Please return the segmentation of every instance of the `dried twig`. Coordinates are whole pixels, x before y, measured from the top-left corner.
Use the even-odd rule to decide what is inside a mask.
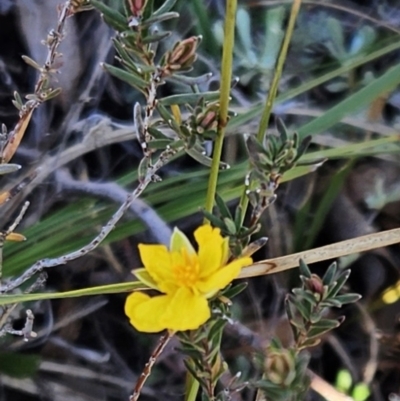
[[[12,158],[20,143],[28,126],[34,110],[50,97],[50,94],[55,91],[48,87],[51,74],[57,72],[57,59],[62,56],[57,50],[64,36],[65,25],[67,18],[73,15],[76,10],[72,4],[72,0],[69,0],[65,2],[60,11],[56,29],[50,31],[45,42],[48,48],[48,52],[45,63],[42,67],[36,65],[36,62],[26,57],[23,59],[29,64],[39,69],[40,73],[32,95],[28,95],[28,101],[24,104],[20,104],[20,110],[19,119],[13,131],[9,133],[6,144],[1,156],[1,162],[6,163]]]
[[[144,367],[143,371],[138,379],[133,391],[132,395],[130,396],[129,401],[137,401],[141,393],[141,391],[148,377],[150,376],[152,368],[160,355],[163,351],[166,346],[175,333],[169,331],[162,336],[161,335],[159,342],[157,346],[153,352],[149,360]]]

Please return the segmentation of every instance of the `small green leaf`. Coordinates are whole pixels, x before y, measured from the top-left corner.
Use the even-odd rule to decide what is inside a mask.
[[[218,347],[222,334],[223,330],[227,323],[227,321],[222,319],[217,319],[210,329],[208,336],[208,339],[213,342],[214,346],[216,344],[217,352],[219,352],[219,345]]]
[[[226,217],[232,219],[232,216],[229,210],[222,197],[217,193],[216,192],[215,198],[216,204],[222,216],[222,217]]]
[[[206,166],[207,167],[211,167],[212,159],[209,157],[203,154],[193,147],[194,148],[185,149],[185,152],[195,160],[200,163]],[[222,170],[229,168],[229,165],[223,162],[219,162],[219,168]]]
[[[311,278],[311,272],[308,266],[303,259],[300,259],[299,264],[299,270],[301,275],[307,278]]]
[[[231,299],[242,292],[247,288],[248,284],[247,282],[242,282],[242,283],[235,285],[234,285],[223,291],[222,290],[222,295],[229,299]]]
[[[157,17],[165,13],[170,11],[174,6],[177,0],[165,0],[163,3],[157,10],[153,11],[152,15]]]
[[[309,319],[310,321],[310,317],[312,310],[312,306],[308,301],[302,300],[304,301],[296,299],[295,297],[292,301],[295,307],[299,313],[300,313],[304,320],[308,321]]]
[[[282,142],[286,142],[289,139],[287,129],[282,119],[280,118],[276,118],[276,128],[280,136],[280,138]]]
[[[345,284],[348,279],[350,275],[350,270],[344,270],[337,279],[335,283],[331,285],[327,294],[327,298],[332,298],[336,296]]]
[[[158,101],[156,108],[158,112],[164,121],[166,122],[174,120],[174,118],[173,116],[164,105],[159,102]]]
[[[209,220],[211,224],[215,227],[219,228],[222,230],[226,230],[226,228],[224,222],[219,218],[205,210],[202,210],[202,212],[207,220]]]
[[[322,308],[333,307],[340,308],[342,307],[342,303],[334,298],[330,298],[330,299],[325,300],[320,303],[320,307]]]
[[[321,342],[321,339],[319,338],[311,338],[313,339],[308,339],[302,343],[302,345],[301,349],[312,347],[316,346],[317,345]]]
[[[120,23],[116,20],[107,16],[108,15],[102,14],[102,17],[105,23],[114,29],[119,32],[125,31],[127,28],[126,24],[125,23],[123,24]]]
[[[179,17],[179,13],[175,12],[168,12],[158,15],[154,15],[154,13],[151,17],[144,21],[140,24],[142,28],[144,28],[148,27],[153,24],[158,23]]]
[[[143,181],[148,171],[149,166],[149,162],[148,158],[144,157],[143,157],[140,162],[138,168],[138,177],[139,181]]]
[[[302,288],[294,288],[292,291],[293,293],[301,299],[302,298],[313,306],[314,306],[317,304],[317,300],[315,296],[312,292],[305,290]]]
[[[235,235],[237,232],[235,224],[232,219],[225,217],[223,220],[230,235]]]
[[[349,294],[338,295],[333,299],[338,302],[339,302],[343,305],[345,305],[351,303],[358,302],[362,297],[361,295],[353,293]]]
[[[137,89],[143,92],[144,90],[147,86],[147,82],[137,75],[136,75],[132,72],[128,72],[124,70],[105,63],[103,63],[102,66],[104,69],[112,75],[121,80],[127,83]]]
[[[158,139],[167,139],[167,137],[164,133],[153,126],[149,126],[148,129],[148,131],[153,138]]]
[[[105,21],[118,31],[123,31],[129,29],[127,19],[120,13],[114,9],[108,6],[101,1],[95,0],[90,0],[91,4],[103,14]]]
[[[324,285],[331,285],[333,282],[336,276],[337,270],[337,263],[335,262],[333,262],[328,268],[324,275],[322,279]]]
[[[148,144],[149,148],[153,149],[164,150],[173,142],[171,139],[154,139],[156,140],[151,140]]]
[[[142,43],[145,44],[153,43],[158,42],[171,36],[171,32],[167,31],[167,32],[154,33],[147,36],[143,38]]]
[[[164,106],[179,105],[188,103],[191,104],[196,103],[203,99],[207,101],[213,101],[219,99],[219,91],[209,91],[211,92],[194,93],[190,93],[174,95],[168,96],[159,100],[159,102]]]
[[[336,320],[326,319],[321,319],[320,321],[312,325],[312,328],[308,331],[307,336],[308,339],[310,339],[321,336],[327,332],[332,330],[335,328],[339,327],[341,323],[340,322]]]
[[[167,80],[176,81],[177,81],[184,84],[192,86],[195,85],[199,85],[207,83],[213,75],[211,72],[210,72],[197,77],[190,77],[183,75],[177,73],[171,76],[166,78]]]

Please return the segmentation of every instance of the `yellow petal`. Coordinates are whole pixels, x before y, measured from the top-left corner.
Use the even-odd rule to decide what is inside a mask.
[[[198,253],[200,268],[200,278],[206,278],[220,268],[223,258],[225,257],[224,252],[224,238],[220,234],[220,230],[216,228],[213,228],[209,225],[203,225],[196,230],[194,234],[196,240],[199,245],[199,249]]]
[[[182,287],[172,296],[170,298],[170,302],[161,320],[163,325],[168,329],[178,331],[192,330],[196,329],[206,322],[211,317],[211,312],[207,301],[204,297],[194,294],[189,288]]]
[[[170,253],[164,245],[150,245],[140,244],[138,246],[141,259],[147,271],[162,292],[167,292],[164,286],[168,286],[174,283],[174,278],[172,274]]]
[[[187,250],[188,254],[195,254],[195,251],[189,240],[184,233],[179,230],[179,229],[175,227],[172,234],[170,244],[170,251],[173,252],[180,252],[183,247]]]
[[[142,332],[155,333],[164,330],[166,327],[162,324],[161,319],[164,312],[170,301],[168,297],[163,295],[161,296],[150,297],[146,294],[139,292],[134,292],[127,297],[125,305],[125,314],[129,317],[131,325],[137,330]]]
[[[252,264],[252,259],[248,257],[240,258],[230,263],[226,266],[220,269],[213,274],[201,280],[196,284],[196,288],[203,294],[208,294],[224,288],[238,276],[242,268],[251,264]]]
[[[226,237],[223,242],[222,245],[222,255],[221,266],[224,266],[228,260],[230,251],[229,248],[229,239],[230,238]]]

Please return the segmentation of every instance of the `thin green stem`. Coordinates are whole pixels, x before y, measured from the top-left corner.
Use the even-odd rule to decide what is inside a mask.
[[[283,69],[286,59],[288,50],[294,29],[295,24],[300,8],[301,0],[294,0],[292,6],[289,19],[288,25],[286,30],[285,35],[279,55],[267,99],[260,123],[257,135],[257,140],[262,141],[265,133],[268,127],[270,117],[276,96],[280,79],[282,74]]]
[[[224,33],[224,39],[222,60],[221,75],[220,107],[219,116],[219,121],[216,140],[215,140],[213,156],[208,186],[206,201],[205,210],[211,213],[213,207],[217,184],[224,137],[228,116],[228,111],[230,96],[232,69],[232,60],[234,43],[235,25],[235,21],[237,5],[237,0],[226,0],[226,9]]]
[[[272,110],[277,93],[279,83],[282,73],[288,50],[294,29],[296,20],[301,6],[301,0],[293,0],[293,1],[288,24],[280,51],[272,80],[271,85],[262,115],[257,134],[257,139],[261,142],[263,139],[268,126]],[[245,187],[241,196],[239,205],[242,209],[241,218],[242,225],[243,224],[249,201],[246,192],[247,188]],[[250,190],[251,188],[251,182],[250,184]]]

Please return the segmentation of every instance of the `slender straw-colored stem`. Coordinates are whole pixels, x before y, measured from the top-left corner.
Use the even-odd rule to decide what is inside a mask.
[[[278,58],[277,63],[272,80],[271,85],[262,115],[257,135],[257,140],[262,141],[269,124],[270,117],[276,96],[280,79],[286,59],[288,50],[294,29],[295,24],[301,5],[301,0],[294,0],[292,6],[288,24]]]
[[[382,232],[374,233],[331,244],[324,246],[276,258],[264,260],[255,263],[250,266],[243,268],[238,278],[245,278],[254,277],[262,275],[273,274],[298,267],[300,258],[308,264],[333,259],[352,254],[368,251],[373,249],[382,248],[400,242],[400,228],[395,229],[387,230]]]
[[[281,77],[289,46],[294,29],[295,24],[300,8],[302,0],[293,0],[293,1],[288,24],[278,58],[268,95],[262,115],[257,134],[257,139],[261,142],[263,139],[268,126],[272,110],[277,93],[279,82]],[[242,224],[244,220],[249,201],[246,192],[247,188],[245,187],[241,196],[240,203],[242,210],[241,216]]]
[[[225,131],[227,123],[231,84],[232,72],[232,60],[234,43],[235,23],[237,4],[237,0],[226,0],[226,9],[224,33],[224,39],[222,60],[221,75],[220,108],[217,135],[214,146],[213,157],[210,174],[205,208],[207,212],[212,212],[216,190],[221,156]]]

